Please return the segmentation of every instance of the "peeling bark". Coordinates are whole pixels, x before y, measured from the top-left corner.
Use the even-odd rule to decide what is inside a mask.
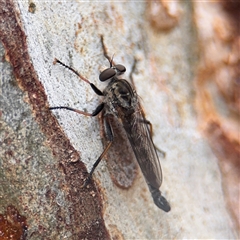
[[[17,10],[12,1],[1,1],[1,40],[4,46],[5,58],[11,65],[4,61],[2,65],[3,73],[2,86],[3,100],[1,106],[2,115],[1,154],[3,156],[1,165],[3,170],[3,183],[9,196],[4,191],[1,205],[5,205],[11,202],[25,213],[29,227],[28,239],[61,239],[69,235],[73,239],[108,239],[109,235],[106,229],[102,215],[102,207],[99,194],[94,186],[90,185],[88,189],[81,189],[86,169],[78,153],[71,145],[68,139],[59,127],[56,119],[48,109],[47,97],[30,59],[24,28]],[[14,119],[16,114],[14,111],[18,111],[18,119]]]
[[[194,2],[176,2],[172,4],[159,1],[156,6],[151,2],[130,2],[84,3],[78,0],[65,2],[47,1],[33,2],[26,1],[0,0],[1,77],[0,112],[0,214],[6,212],[7,206],[12,206],[25,222],[22,226],[27,227],[27,239],[137,239],[210,238],[233,239],[238,228],[236,217],[234,229],[230,225],[232,215],[226,210],[232,207],[222,189],[222,181],[225,181],[220,172],[217,159],[210,149],[212,145],[219,159],[227,155],[233,160],[231,164],[239,164],[237,158],[238,140],[231,142],[228,134],[222,130],[221,135],[216,135],[224,124],[215,115],[208,101],[212,96],[207,94],[205,88],[212,71],[219,69],[217,65],[203,64],[208,53],[202,37],[210,31],[205,31],[209,24],[201,26],[201,17],[208,13],[226,20],[219,3],[202,5]],[[136,89],[141,98],[147,117],[153,124],[155,144],[166,152],[166,159],[160,159],[163,171],[163,182],[161,190],[171,204],[171,212],[165,213],[155,206],[140,171],[136,170],[134,163],[132,169],[133,175],[129,182],[122,181],[122,176],[128,175],[113,166],[122,160],[129,148],[114,150],[107,156],[108,164],[103,159],[95,173],[93,179],[87,187],[82,189],[82,184],[94,162],[103,150],[101,129],[99,120],[64,111],[49,112],[49,106],[65,105],[90,112],[95,109],[100,100],[92,91],[90,87],[66,69],[52,63],[55,57],[78,70],[81,74],[103,90],[104,84],[98,81],[99,72],[109,63],[104,58],[99,35],[103,35],[109,55],[115,53],[114,58],[115,62],[126,65],[127,71],[123,78],[128,79],[132,63],[137,59],[136,71],[133,75]],[[223,92],[226,99],[234,99],[233,108],[238,109],[237,94],[233,88],[231,93]],[[125,134],[116,143],[116,148],[120,148]],[[203,136],[203,131],[209,137],[210,143]],[[132,157],[128,156],[126,161],[130,162]],[[202,16],[197,15],[204,8]],[[164,19],[163,23],[158,23],[159,19]],[[224,90],[220,84],[218,89]],[[230,156],[232,150],[236,153]]]

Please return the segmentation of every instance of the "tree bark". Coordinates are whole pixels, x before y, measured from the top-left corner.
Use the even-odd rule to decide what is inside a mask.
[[[199,46],[202,40],[199,36],[204,33],[198,24],[201,17],[198,13],[203,6],[207,11],[211,7],[189,2],[111,2],[85,3],[77,0],[64,2],[48,1],[31,2],[27,1],[0,0],[1,73],[0,118],[0,212],[4,213],[10,205],[26,218],[26,223],[17,223],[22,231],[15,239],[44,239],[156,239],[189,238],[234,238],[237,227],[237,220],[234,228],[229,227],[234,215],[230,215],[227,209],[221,183],[222,179],[217,159],[204,136],[207,126],[201,128],[205,113],[199,113],[201,98],[197,90],[202,57]],[[136,59],[137,65],[133,74],[134,84],[142,102],[147,118],[152,123],[154,131],[153,138],[155,145],[166,152],[166,158],[160,158],[163,174],[163,183],[160,190],[170,203],[171,211],[166,213],[157,208],[154,204],[143,177],[132,156],[131,150],[118,130],[115,131],[116,144],[106,157],[102,160],[87,187],[80,188],[93,164],[103,151],[104,137],[100,119],[83,116],[72,112],[61,110],[50,111],[48,107],[59,106],[67,106],[91,113],[101,101],[88,84],[60,65],[53,65],[54,57],[71,66],[102,90],[107,85],[98,80],[99,73],[109,64],[103,54],[100,37],[102,35],[109,55],[114,55],[114,61],[123,65],[128,69],[124,77],[129,80],[130,71]],[[9,219],[4,229],[10,226],[14,229],[14,225]]]

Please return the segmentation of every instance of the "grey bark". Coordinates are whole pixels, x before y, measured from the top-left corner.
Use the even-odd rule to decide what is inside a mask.
[[[191,20],[193,12],[190,3],[185,2],[177,5],[181,12],[179,22],[167,32],[160,32],[151,28],[146,17],[146,2],[102,2],[85,3],[78,1],[57,2],[53,1],[37,1],[35,11],[29,11],[29,1],[1,1],[4,18],[0,27],[6,31],[2,36],[1,55],[1,85],[0,108],[1,113],[0,186],[0,213],[10,204],[14,205],[22,215],[26,216],[28,225],[28,239],[127,239],[220,238],[230,239],[234,236],[229,224],[229,217],[226,210],[221,185],[221,177],[216,159],[198,129],[193,105],[194,93],[193,77],[196,66],[196,37],[194,24]],[[54,115],[48,110],[49,106],[68,106],[82,110],[93,111],[99,102],[99,98],[93,93],[91,88],[66,69],[52,63],[55,57],[72,66],[101,89],[105,86],[98,81],[99,71],[109,65],[102,53],[99,35],[103,35],[109,54],[114,54],[114,61],[126,66],[128,71],[125,76],[127,79],[135,57],[138,61],[134,81],[138,93],[141,97],[147,118],[153,123],[155,144],[166,152],[166,158],[161,160],[164,181],[161,190],[171,204],[171,212],[165,213],[155,206],[140,171],[131,185],[126,189],[119,188],[111,179],[105,160],[101,162],[94,175],[94,181],[85,189],[80,188],[86,174],[86,169],[90,170],[94,162],[103,150],[98,118],[90,118],[66,111],[55,111]],[[10,18],[16,22],[6,27]],[[115,157],[120,160],[123,154]],[[9,41],[7,35],[12,36]]]

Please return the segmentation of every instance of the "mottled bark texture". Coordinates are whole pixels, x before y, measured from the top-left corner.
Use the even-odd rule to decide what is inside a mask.
[[[0,70],[0,238],[8,239],[8,234],[14,233],[15,239],[191,239],[236,239],[239,229],[239,68],[239,5],[234,2],[168,1],[137,1],[84,2],[76,0],[66,1],[36,1],[0,0]],[[85,189],[81,187],[89,171],[102,152],[106,141],[101,119],[88,117],[64,110],[49,111],[49,106],[68,106],[91,113],[101,101],[88,84],[60,65],[53,65],[54,57],[73,67],[102,90],[105,85],[98,80],[99,72],[110,65],[104,57],[100,39],[102,34],[109,56],[114,54],[114,61],[125,66],[127,70],[123,78],[129,80],[130,70],[137,59],[136,69],[133,74],[134,84],[139,95],[147,117],[153,124],[153,138],[155,145],[166,152],[166,158],[160,157],[163,174],[162,192],[171,204],[171,211],[166,213],[157,208],[153,202],[147,186],[131,152],[124,133],[117,123],[114,127],[114,136],[117,140],[109,153],[102,161],[93,175],[93,179]]]

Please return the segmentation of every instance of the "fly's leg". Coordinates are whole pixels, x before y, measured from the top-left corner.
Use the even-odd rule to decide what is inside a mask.
[[[92,117],[97,115],[101,112],[104,107],[104,103],[102,103],[93,111],[95,112],[91,113],[85,112],[80,110],[65,106],[50,107],[49,110],[62,109],[63,109],[75,112],[79,114],[81,114],[87,116],[92,116]]]
[[[106,57],[104,58],[107,58],[110,64],[110,68],[113,66],[111,65],[115,65],[115,64],[113,60],[113,56],[112,58],[108,55],[106,47],[104,43],[103,36],[104,35],[99,36],[101,37],[101,42],[104,56]]]
[[[141,123],[144,123],[149,125],[150,129],[149,129],[151,137],[152,139],[153,134],[153,130],[152,123],[148,120],[144,118],[145,119],[141,119],[137,120]],[[154,144],[154,145],[157,150],[161,155],[162,158],[165,158],[166,157],[166,153],[162,150],[159,148]]]
[[[137,63],[137,59],[135,58],[134,57],[134,62],[131,70],[130,75],[129,77],[132,85],[133,85],[134,89],[136,89],[135,86],[133,79],[133,74],[136,68]]]
[[[111,128],[109,123],[106,119],[105,121],[105,127],[108,139],[109,139],[109,142],[107,146],[103,152],[94,164],[85,182],[82,187],[85,187],[89,182],[95,169],[106,153],[111,145],[113,140],[113,136]],[[80,110],[65,106],[50,107],[49,110],[63,109],[75,112],[86,116],[90,116],[92,117],[97,115],[102,111],[104,107],[104,103],[102,103],[91,113],[85,112]],[[82,80],[89,84],[93,90],[97,95],[103,96],[103,94],[101,90],[100,90],[92,83],[87,79],[80,74],[74,69],[61,62],[60,60],[56,59],[54,60],[54,64],[58,63],[70,70],[75,74]],[[105,50],[105,55],[106,53],[106,48]]]
[[[84,77],[74,69],[71,67],[63,63],[59,60],[55,58],[53,63],[55,64],[58,63],[60,64],[71,71],[75,74],[82,80],[89,84],[93,90],[97,95],[103,96],[103,94],[101,90],[100,90],[92,83],[87,79]]]
[[[93,166],[87,178],[82,186],[82,188],[88,185],[88,184],[91,179],[94,172],[94,171],[107,152],[112,144],[113,140],[113,132],[111,126],[109,122],[109,118],[107,117],[105,117],[104,122],[104,124],[106,135],[108,139],[108,143],[106,147],[102,153],[96,161]]]
[[[145,115],[144,111],[142,110],[144,109],[141,109],[143,117],[144,117],[143,119],[138,119],[139,122],[142,123],[148,124],[150,128],[150,135],[152,139],[153,133],[153,128],[151,122],[145,118]],[[135,87],[133,79],[133,74],[136,68],[137,61],[134,57],[134,62],[131,70],[130,77],[131,84],[134,86],[134,90],[135,88]],[[155,147],[161,155],[163,159],[164,157],[165,159],[166,153],[164,151],[159,148],[155,146],[155,143],[154,145]]]
[[[106,147],[102,153],[93,165],[93,166],[86,180],[82,186],[80,187],[82,188],[88,185],[88,184],[91,179],[94,172],[94,171],[98,165],[105,155],[112,144],[113,140],[113,134],[111,126],[109,122],[109,117],[105,117],[104,122],[105,129],[108,140],[109,141]],[[93,113],[88,113],[83,111],[68,107],[62,106],[48,108],[51,110],[59,109],[63,109],[71,111],[87,116],[95,116],[101,112],[104,106],[104,103],[103,103],[99,105]]]
[[[149,120],[145,119],[144,118],[144,122],[150,126],[150,129],[151,139],[153,135],[153,129],[152,124]],[[154,144],[154,145],[157,150],[161,155],[162,158],[165,158],[166,156],[166,152],[165,152],[158,147]]]
[[[104,107],[104,103],[101,103],[95,110],[93,113],[88,113],[80,110],[65,106],[50,107],[49,110],[62,109],[63,109],[75,112],[79,114],[81,114],[87,116],[92,116],[92,117],[97,115],[98,114],[102,111]],[[55,58],[54,63],[54,64],[58,63],[65,67],[66,68],[70,70],[75,74],[82,80],[89,84],[92,88],[95,93],[99,95],[103,95],[103,93],[93,84],[87,79],[80,74],[74,69],[72,67],[68,66],[67,65],[63,63],[59,60]]]
[[[168,212],[172,209],[171,208],[168,202],[161,194],[160,190],[153,187],[149,184],[148,185],[149,189],[152,195],[153,200],[156,205],[161,209],[166,212]]]

